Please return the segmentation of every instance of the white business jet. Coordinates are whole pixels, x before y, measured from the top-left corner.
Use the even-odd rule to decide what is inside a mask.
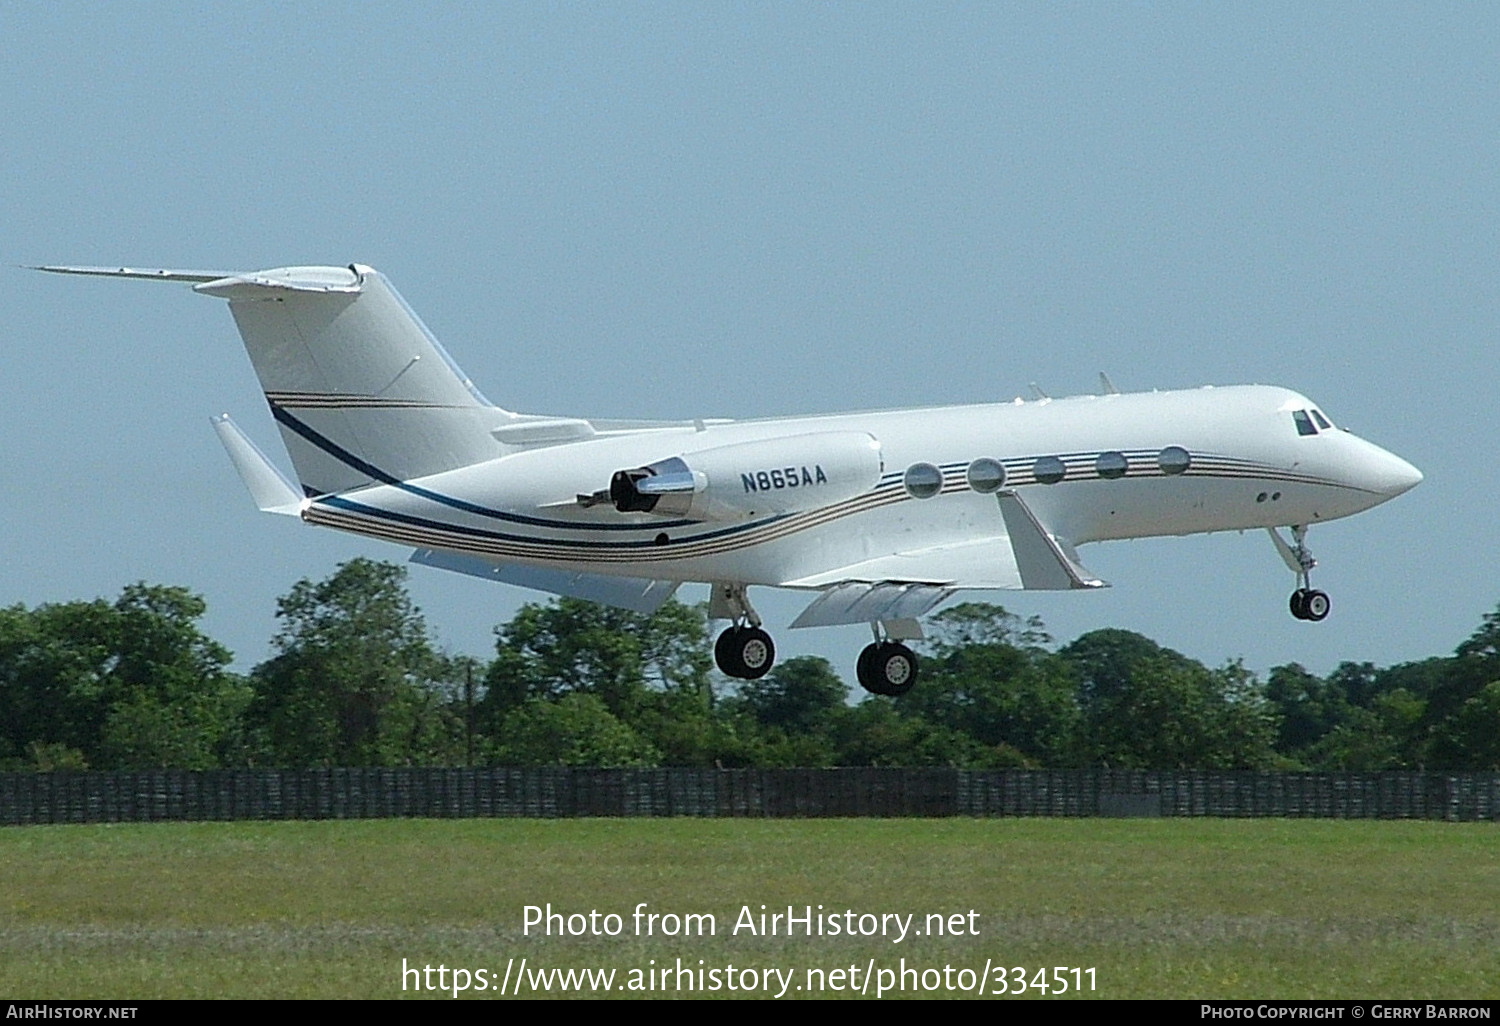
[[[1120,395],[1102,374],[1103,394],[997,404],[742,421],[638,422],[517,414],[485,400],[380,272],[364,265],[232,273],[47,266],[53,272],[193,283],[195,291],[227,300],[295,470],[296,488],[225,415],[214,426],[260,509],[415,547],[413,562],[649,614],[686,581],[711,584],[710,616],[731,621],[714,648],[719,669],[734,678],[757,679],[774,664],[774,647],[747,595],[752,584],[806,590],[815,596],[791,627],[869,623],[876,639],[858,657],[859,682],[874,694],[904,695],[918,678],[918,659],[903,642],[922,637],[918,619],[961,589],[1094,589],[1106,584],[1082,566],[1075,547],[1104,540],[1265,528],[1297,581],[1289,609],[1300,620],[1326,618],[1330,599],[1310,583],[1309,526],[1367,510],[1414,487],[1423,475],[1406,461],[1335,426],[1312,401],[1287,389],[1247,385]]]

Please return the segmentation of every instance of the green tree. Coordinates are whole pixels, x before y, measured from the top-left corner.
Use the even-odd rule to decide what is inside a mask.
[[[841,713],[847,711],[848,688],[825,658],[804,656],[783,661],[762,678],[739,682],[735,694],[720,704],[715,717],[719,726],[716,737],[721,749],[715,760],[724,765],[748,765],[766,767],[820,767],[838,765],[838,750],[830,735]]]
[[[1440,671],[1427,677],[1427,701],[1418,731],[1425,736],[1424,754],[1429,766],[1448,769],[1478,768],[1465,764],[1470,752],[1482,759],[1483,746],[1476,746],[1465,738],[1487,704],[1482,695],[1491,684],[1500,679],[1500,608],[1484,615],[1480,628],[1457,647],[1454,657],[1444,660]]]
[[[597,695],[615,715],[630,715],[650,689],[689,691],[710,698],[708,673],[712,663],[703,611],[671,600],[649,616],[578,599],[562,598],[543,604],[525,604],[510,622],[497,628],[497,655],[488,672],[486,702],[492,712],[502,712],[535,697],[556,698],[575,692]]]
[[[1290,757],[1297,757],[1318,742],[1349,716],[1349,708],[1342,696],[1335,693],[1324,680],[1296,663],[1272,668],[1266,686],[1266,695],[1278,717],[1277,750]]]
[[[247,718],[261,736],[266,759],[283,766],[334,765],[354,766],[457,763],[463,756],[462,726],[443,693],[452,684],[453,668],[433,647],[423,618],[405,590],[405,567],[359,558],[340,565],[332,576],[322,582],[300,581],[278,603],[279,630],[272,642],[277,654],[252,672],[254,695]]]
[[[828,734],[834,749],[834,763],[841,766],[991,768],[1017,767],[1029,764],[1023,755],[1007,747],[985,745],[966,733],[900,711],[902,702],[873,696],[855,706],[843,709],[830,725]]]
[[[1074,664],[1083,679],[1080,694],[1085,726],[1084,744],[1091,761],[1111,766],[1156,769],[1179,768],[1265,768],[1274,760],[1275,718],[1256,679],[1236,663],[1215,671],[1131,631],[1104,630],[1087,633],[1058,653]]]
[[[825,658],[801,656],[785,660],[760,679],[743,681],[739,686],[739,694],[749,712],[762,724],[791,732],[812,732],[824,729],[838,711],[844,708],[850,690]]]
[[[29,611],[19,606],[0,611],[0,757],[33,765],[64,763],[98,768],[211,767],[243,762],[242,714],[250,694],[244,680],[226,670],[231,654],[196,626],[207,608],[201,597],[181,588],[138,583],[127,587],[113,604],[102,600],[45,605]],[[44,760],[22,754],[51,753]]]
[[[621,767],[646,767],[659,765],[660,754],[652,744],[611,713],[599,696],[574,692],[556,700],[533,698],[507,713],[495,749],[496,761],[504,765],[527,766]]]
[[[960,649],[981,645],[1002,645],[1025,650],[1039,650],[1053,642],[1040,617],[1033,616],[1024,619],[998,605],[980,602],[964,602],[945,609],[927,620],[928,648],[937,655],[944,656]]]
[[[1500,771],[1500,681],[1493,681],[1465,701],[1458,711],[1439,726],[1431,746],[1432,765],[1438,768],[1478,771]]]
[[[1081,714],[1076,697],[1077,675],[1066,661],[1041,650],[1022,649],[1005,642],[986,642],[952,648],[925,663],[923,681],[896,706],[903,714],[939,724],[968,736],[988,748],[1009,750],[1004,762],[1040,766],[1063,766],[1075,764]]]
[[[509,623],[496,627],[496,656],[486,675],[479,719],[485,733],[495,739],[505,733],[508,713],[538,699],[555,702],[574,694],[595,696],[612,716],[643,738],[665,765],[713,765],[727,738],[713,712],[714,699],[709,672],[712,665],[707,622],[702,608],[669,601],[650,616],[580,600],[563,598],[544,604],[526,604]]]

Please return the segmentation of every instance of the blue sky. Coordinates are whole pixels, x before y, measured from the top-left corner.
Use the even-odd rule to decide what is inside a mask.
[[[210,601],[206,627],[248,667],[267,655],[276,596],[356,555],[403,560],[404,550],[256,514],[212,434],[208,417],[227,410],[270,453],[280,447],[225,307],[181,286],[52,278],[15,265],[71,262],[235,269],[359,261],[384,270],[473,379],[500,405],[529,412],[626,417],[764,416],[841,409],[1009,400],[1034,381],[1054,396],[1092,390],[1102,369],[1124,390],[1249,382],[1284,384],[1310,394],[1335,420],[1418,465],[1428,480],[1393,503],[1310,534],[1335,611],[1322,625],[1291,620],[1284,603],[1293,581],[1262,532],[1088,546],[1084,561],[1115,586],[1104,594],[983,596],[1045,621],[1062,641],[1104,625],[1133,629],[1213,665],[1238,657],[1257,670],[1293,660],[1324,673],[1346,658],[1388,664],[1450,652],[1500,600],[1494,475],[1485,458],[1495,447],[1500,10],[1484,4],[1027,4],[109,5],[11,2],[0,6],[0,234],[5,402],[0,404],[0,604],[112,596],[132,580],[188,585]],[[413,567],[411,589],[449,650],[487,656],[493,627],[535,594]],[[850,680],[864,628],[786,631],[805,598],[758,595],[783,655],[827,654]]]

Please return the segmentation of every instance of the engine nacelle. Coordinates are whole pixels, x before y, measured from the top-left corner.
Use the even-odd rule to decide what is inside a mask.
[[[864,432],[823,432],[748,442],[694,451],[635,469],[617,471],[612,477],[607,496],[620,512],[642,512],[665,517],[705,521],[729,521],[816,509],[855,497],[876,487],[884,468],[878,440]]]

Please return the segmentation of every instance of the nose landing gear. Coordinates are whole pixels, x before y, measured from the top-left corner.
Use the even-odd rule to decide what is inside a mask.
[[[1267,528],[1278,550],[1289,567],[1297,576],[1297,588],[1289,598],[1289,608],[1292,615],[1298,619],[1309,621],[1321,621],[1327,617],[1331,608],[1331,601],[1325,592],[1310,588],[1310,572],[1317,564],[1305,542],[1307,525],[1298,525],[1291,528],[1294,543],[1288,544],[1275,528]]]

